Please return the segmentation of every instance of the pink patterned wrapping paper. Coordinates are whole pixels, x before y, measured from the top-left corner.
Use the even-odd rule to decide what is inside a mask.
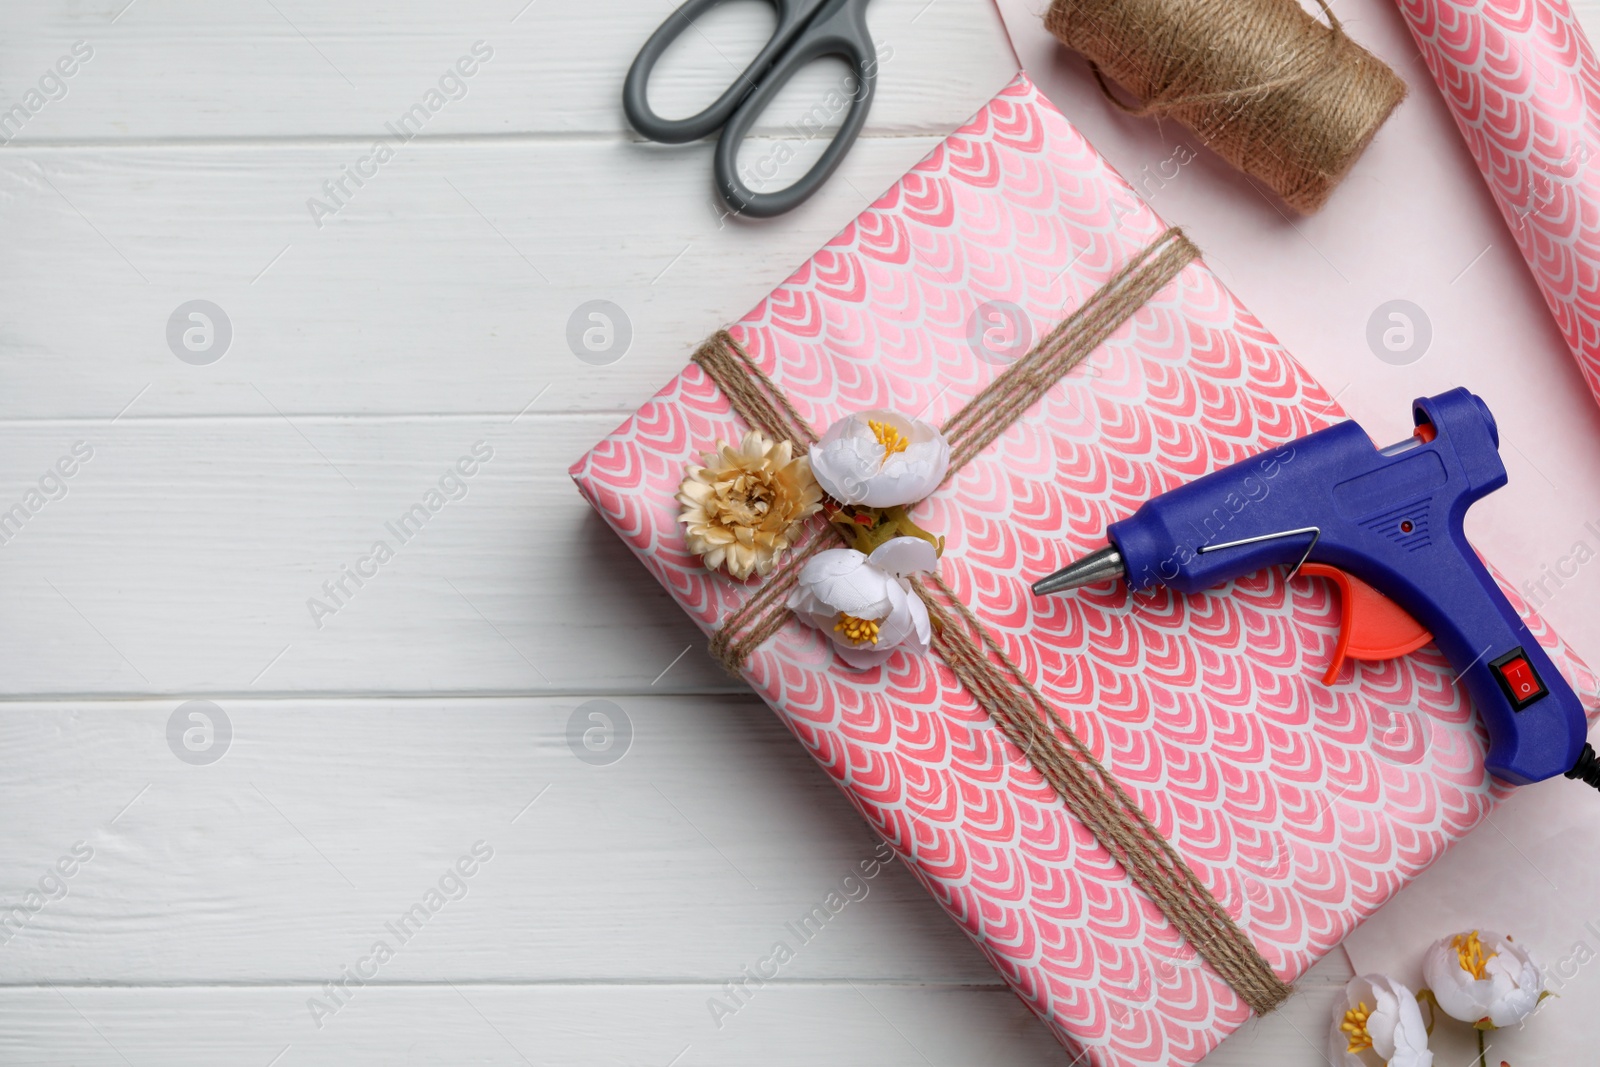
[[[1592,392],[1600,401],[1600,64],[1566,0],[1398,0],[1417,43]]]
[[[1332,688],[1319,681],[1336,639],[1338,596],[1321,580],[1267,572],[1199,596],[1098,590],[1036,600],[1027,583],[1103,543],[1105,527],[1155,494],[1339,419],[1335,403],[1197,261],[915,514],[921,525],[948,538],[940,572],[1178,850],[1283,979],[1292,980],[1487,814],[1496,796],[1482,769],[1485,741],[1445,662],[1433,648],[1388,664],[1356,665]],[[754,653],[745,676],[1057,1038],[1099,1066],[1194,1064],[1250,1013],[1147,900],[936,658],[899,654],[880,669],[848,670],[818,632],[794,622]],[[730,330],[816,429],[864,408],[890,408],[942,423],[1004,367],[975,355],[966,324],[981,301],[1009,301],[1025,311],[1036,338],[1060,321],[1165,227],[1022,75]],[[674,495],[687,464],[745,429],[715,385],[693,364],[572,468],[582,492],[699,625],[709,632],[758,588],[706,571],[685,548]],[[1562,671],[1595,705],[1596,679],[1546,626],[1529,622]]]

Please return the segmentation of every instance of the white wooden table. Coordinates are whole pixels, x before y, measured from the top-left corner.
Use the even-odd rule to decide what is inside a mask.
[[[576,495],[566,467],[683,364],[694,341],[739,315],[1011,77],[1014,63],[989,0],[874,0],[871,30],[890,47],[868,131],[822,196],[788,217],[754,225],[724,218],[710,190],[708,145],[649,146],[625,129],[618,96],[627,62],[671,6],[664,1],[461,0],[448,4],[258,0],[41,0],[0,10],[0,109],[19,102],[0,161],[1,510],[23,507],[0,532],[0,686],[0,1064],[34,1064],[981,1064],[1066,1063],[1068,1059],[903,869],[891,865],[770,983],[736,999],[725,988],[875,849],[870,832],[768,712],[708,660],[696,632]],[[1343,959],[1335,953],[1282,1012],[1228,1041],[1211,1064],[1318,1064]],[[663,107],[706,99],[732,75],[726,58],[692,34],[664,77]],[[585,361],[567,343],[573,313],[599,299],[620,308],[631,343]],[[747,153],[769,152],[839,77],[821,69],[795,83]],[[731,58],[753,52],[762,18],[727,15],[717,45]],[[598,706],[618,728],[596,756],[581,738]],[[420,502],[428,522],[406,539],[389,529]],[[373,153],[407,113],[421,134]]]

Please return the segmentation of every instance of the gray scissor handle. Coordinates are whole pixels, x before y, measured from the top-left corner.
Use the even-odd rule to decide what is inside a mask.
[[[629,122],[641,135],[658,142],[672,144],[683,143],[706,137],[723,126],[759,83],[763,75],[825,0],[769,0],[777,10],[778,23],[769,41],[745,69],[713,104],[695,115],[679,120],[663,119],[652,110],[648,101],[648,83],[657,62],[679,35],[691,27],[697,18],[728,0],[689,0],[667,18],[641,48],[625,80],[622,103]]]
[[[864,126],[875,88],[878,60],[865,21],[865,0],[829,0],[793,43],[760,78],[752,94],[729,116],[715,150],[714,173],[717,188],[728,205],[741,214],[764,219],[789,211],[813,195],[838,166]],[[856,82],[842,126],[812,168],[788,187],[771,192],[756,192],[748,188],[738,174],[737,160],[739,147],[765,109],[793,75],[812,60],[829,56],[844,57],[852,66]]]

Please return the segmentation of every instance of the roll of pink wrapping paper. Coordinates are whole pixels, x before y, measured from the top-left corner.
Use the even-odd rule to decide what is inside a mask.
[[[1566,0],[1400,0],[1399,6],[1589,386],[1600,401],[1600,64]]]

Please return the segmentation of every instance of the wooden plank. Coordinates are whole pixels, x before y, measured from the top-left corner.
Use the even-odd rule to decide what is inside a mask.
[[[632,410],[679,370],[701,338],[745,313],[938,143],[938,136],[863,140],[816,199],[784,217],[759,222],[729,218],[711,190],[709,150],[697,145],[665,151],[619,142],[414,144],[405,148],[329,217],[306,208],[365,146],[348,143],[104,149],[11,149],[0,155],[0,225],[10,235],[12,254],[0,259],[0,282],[11,297],[0,349],[9,387],[0,394],[0,419],[172,415],[494,412],[513,415],[548,386],[539,410]],[[600,299],[620,309],[608,347],[584,347],[585,306]],[[179,308],[198,298],[218,306],[231,334],[182,336],[190,315]]]
[[[761,990],[718,1031],[705,1004],[720,994],[716,987],[388,987],[360,989],[319,1031],[306,1005],[317,989],[53,989],[0,991],[0,1056],[11,1067],[152,1064],[183,1067],[223,1063],[266,1067],[356,1067],[571,1064],[707,1067],[772,1062],[877,1067],[886,1064],[1066,1065],[1070,1059],[1016,997],[1003,989],[938,989],[858,983],[823,986],[778,985]]]
[[[11,695],[264,693],[737,691],[741,689],[703,654],[703,637],[575,492],[566,469],[620,420],[613,414],[540,416],[537,405],[524,416],[383,418],[281,416],[217,419],[56,420],[0,424],[0,449],[9,457],[10,476],[0,483],[0,512],[32,502],[42,506],[0,548],[0,591],[12,609],[0,615],[0,639],[12,653],[0,692]],[[496,453],[419,535],[402,541],[390,528],[481,441]],[[1583,651],[1599,624],[1580,593],[1600,580],[1600,572],[1584,569],[1544,606],[1548,617]],[[1498,550],[1493,537],[1478,540],[1515,579],[1536,579],[1572,542],[1565,531],[1527,531],[1550,541],[1552,556]],[[79,442],[95,450],[55,500],[30,496]],[[381,540],[395,555],[358,588],[342,569],[362,564]],[[1560,446],[1503,430],[1503,438],[1531,450]],[[1536,498],[1549,484],[1524,478],[1520,490]]]
[[[438,105],[421,128],[426,136],[631,135],[619,106],[623,78],[637,51],[676,4],[601,0],[577,5],[534,0],[471,0],[445,5],[356,0],[335,5],[286,0],[257,4],[218,4],[195,0],[115,0],[89,5],[54,0],[0,10],[0,67],[7,71],[3,106],[22,103],[35,113],[4,131],[20,143],[377,135],[434,89]],[[1016,66],[990,0],[875,0],[868,10],[868,24],[883,56],[872,131],[898,135],[942,131],[970,114]],[[720,94],[766,38],[773,20],[766,4],[741,4],[708,20],[704,35],[691,33],[664,63],[655,96],[663,114],[686,115]],[[820,66],[798,76],[789,97],[803,111],[823,99],[838,80],[837,71]],[[64,66],[74,74],[56,81],[56,62],[81,40],[90,57]],[[441,82],[463,56],[471,76]],[[780,128],[789,115],[769,113],[768,128]],[[957,56],[962,77],[950,76]]]
[[[359,988],[318,1030],[306,1003],[321,991],[306,987],[136,989],[52,988],[0,990],[0,1057],[15,1067],[53,1067],[66,1061],[84,1067],[155,1063],[176,1067],[220,1063],[289,1067],[407,1065],[649,1064],[706,1067],[773,1062],[879,1067],[884,1064],[1063,1066],[1072,1061],[1016,998],[1000,987],[956,988],[852,982],[833,984],[775,984],[759,990],[718,1028],[707,1005],[724,995],[716,986],[392,986]],[[1253,1020],[1204,1061],[1208,1067],[1279,1067],[1322,1064],[1328,1018],[1337,985],[1307,977],[1307,990],[1265,1020]]]
[[[41,505],[0,549],[0,643],[9,650],[3,691],[30,694],[428,693],[744,691],[704,654],[704,638],[578,494],[566,469],[619,421],[617,415],[507,418],[325,419],[269,416],[250,419],[162,419],[0,425],[0,451],[9,456],[4,505]],[[420,503],[428,517],[420,532],[400,520]],[[50,474],[64,457],[74,465],[70,480]],[[93,456],[80,464],[71,453],[76,442]],[[346,570],[370,572],[358,587]],[[37,496],[41,483],[66,495]]]
[[[361,963],[382,939],[395,955],[380,968],[384,982],[723,982],[788,941],[796,956],[782,971],[787,980],[884,980],[956,985],[997,981],[990,966],[897,861],[879,862],[883,847],[846,800],[770,713],[753,698],[615,697],[592,705],[588,698],[218,701],[199,709],[183,700],[9,704],[0,717],[0,811],[29,813],[0,834],[0,983],[320,984]],[[850,901],[815,932],[796,925],[840,886]]]

